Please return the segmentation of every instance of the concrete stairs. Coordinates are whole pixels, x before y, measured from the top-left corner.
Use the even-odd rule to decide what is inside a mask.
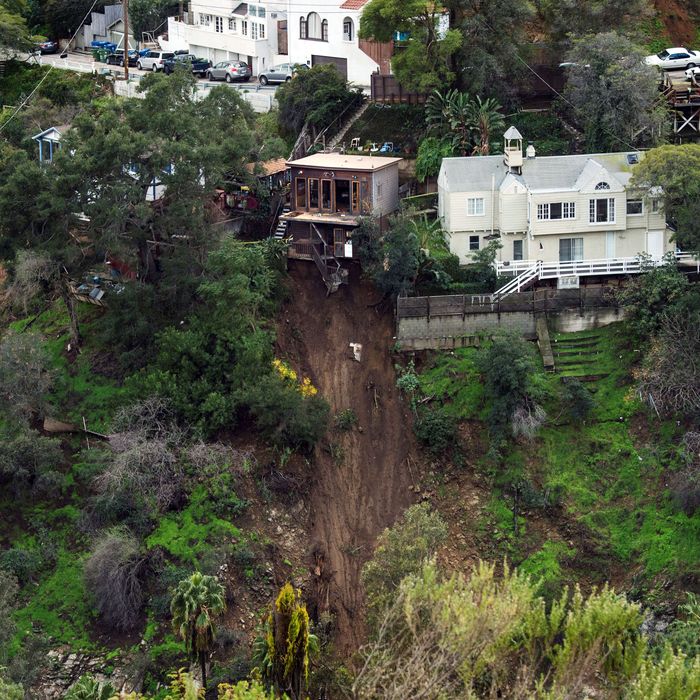
[[[558,374],[565,378],[570,377],[584,383],[593,383],[607,376],[607,372],[597,371],[601,353],[599,346],[600,336],[593,332],[584,336],[556,339],[552,345],[555,367]]]
[[[341,128],[339,132],[328,141],[325,150],[329,152],[334,150],[339,144],[342,144],[343,140],[350,129],[353,125],[364,113],[368,108],[370,104],[370,101],[365,101],[348,119]]]

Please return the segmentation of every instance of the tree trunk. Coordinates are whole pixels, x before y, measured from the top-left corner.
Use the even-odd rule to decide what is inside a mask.
[[[199,653],[200,659],[200,663],[202,675],[202,685],[206,693],[207,684],[206,667],[206,652],[202,651]]]
[[[75,307],[75,299],[71,292],[68,278],[65,278],[62,286],[62,290],[61,294],[69,316],[70,322],[70,340],[71,348],[76,350],[79,348],[81,341],[78,319]]]

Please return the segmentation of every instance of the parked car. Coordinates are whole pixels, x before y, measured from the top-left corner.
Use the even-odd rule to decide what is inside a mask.
[[[105,62],[110,65],[117,65],[123,67],[124,65],[124,51],[122,50],[109,54]],[[136,67],[139,59],[138,53],[131,49],[128,53],[128,63],[129,67]]]
[[[689,50],[683,47],[675,47],[662,50],[659,54],[650,55],[645,58],[646,65],[653,65],[665,70],[674,70],[691,68],[700,65],[700,52]]]
[[[177,65],[186,65],[190,66],[192,73],[199,76],[204,77],[212,65],[209,60],[197,57],[191,54],[179,54],[167,59],[163,63],[163,69],[165,74],[169,74],[173,73]]]
[[[57,42],[48,40],[37,44],[37,48],[42,55],[47,54],[52,54],[57,53],[59,47]]]
[[[212,66],[207,72],[206,77],[210,80],[224,80],[228,83],[235,81],[240,81],[249,82],[251,75],[250,67],[245,63],[240,61],[223,61]]]
[[[688,69],[685,72],[686,78],[693,82],[697,82],[700,75],[700,66],[696,66]]]
[[[147,55],[140,57],[137,62],[137,68],[144,70],[150,70],[154,72],[163,70],[165,60],[173,59],[174,53],[157,50],[150,50]]]
[[[303,64],[291,64],[287,63],[271,67],[260,73],[258,79],[261,85],[266,85],[269,83],[282,83],[291,80],[294,75],[301,70],[305,70],[309,68]]]

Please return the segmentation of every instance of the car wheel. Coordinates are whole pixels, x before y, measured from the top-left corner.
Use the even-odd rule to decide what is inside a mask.
[[[291,76],[287,76],[285,79],[285,82],[289,82],[292,79]]]
[[[259,75],[259,83],[264,86],[268,84],[268,80],[266,76],[265,75],[261,75],[260,77]]]
[[[152,72],[157,72],[158,69],[156,64],[154,63],[151,68]]]
[[[230,84],[231,83],[233,82],[232,76],[231,75],[227,73],[225,77],[225,81]]]
[[[694,63],[688,63],[686,67],[687,69],[694,68],[696,64]]]
[[[118,63],[118,64],[120,67],[124,67],[124,60],[122,59],[120,59]]]
[[[142,70],[143,70],[141,62],[139,60],[136,65],[137,69]]]

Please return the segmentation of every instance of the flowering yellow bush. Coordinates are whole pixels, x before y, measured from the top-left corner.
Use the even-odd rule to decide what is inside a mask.
[[[297,389],[303,397],[308,398],[316,395],[319,391],[313,385],[309,377],[303,377],[297,385],[298,377],[296,372],[285,362],[279,359],[273,359],[273,366],[283,380],[291,385],[295,385]]]

